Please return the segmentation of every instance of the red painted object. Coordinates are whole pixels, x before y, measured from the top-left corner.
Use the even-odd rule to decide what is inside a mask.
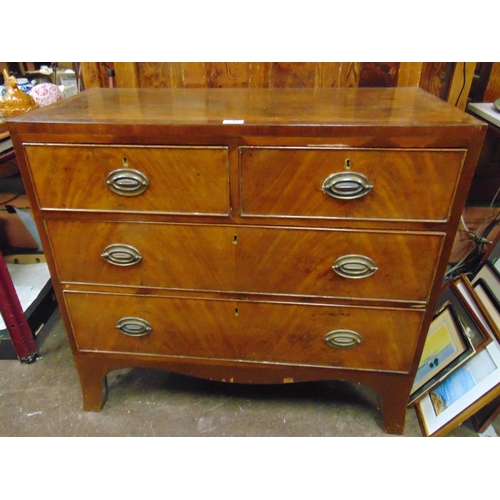
[[[2,254],[0,252],[0,311],[3,317],[14,348],[19,359],[23,363],[31,363],[35,361],[39,355],[38,349],[34,339],[33,335],[23,311],[8,269]]]

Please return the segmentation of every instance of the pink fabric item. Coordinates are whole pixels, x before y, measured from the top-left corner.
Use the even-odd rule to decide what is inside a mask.
[[[39,107],[43,107],[51,104],[62,99],[63,95],[61,91],[58,86],[52,83],[41,83],[32,88],[29,94],[35,101]]]

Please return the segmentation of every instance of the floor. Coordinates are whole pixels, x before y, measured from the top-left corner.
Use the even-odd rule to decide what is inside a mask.
[[[171,436],[194,437],[209,436],[262,437],[337,437],[378,437],[389,436],[382,430],[376,393],[361,386],[338,382],[325,382],[277,386],[251,386],[217,383],[151,369],[132,369],[113,372],[108,376],[109,398],[101,412],[83,412],[79,381],[59,312],[57,309],[40,334],[38,342],[42,357],[32,364],[22,364],[16,360],[0,360],[0,437],[41,436],[119,436]],[[408,410],[404,437],[421,437],[422,433],[414,410]],[[479,437],[471,422],[467,421],[448,435],[458,437]],[[494,430],[500,435],[500,418],[493,423]]]

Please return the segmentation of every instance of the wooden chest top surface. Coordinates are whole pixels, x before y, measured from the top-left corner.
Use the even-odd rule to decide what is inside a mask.
[[[310,126],[320,126],[324,132],[332,133],[343,127],[361,126],[386,127],[481,126],[480,121],[418,88],[328,88],[324,89],[91,89],[47,107],[10,119],[11,128],[21,131],[33,130],[29,125],[48,124],[54,133],[72,132],[71,125],[100,124],[106,131],[106,126],[127,125],[164,125],[175,128],[203,126],[211,129],[215,133],[224,131],[224,135],[241,135],[243,129],[244,133],[269,133],[269,128],[280,129],[292,127],[298,135],[306,134]]]

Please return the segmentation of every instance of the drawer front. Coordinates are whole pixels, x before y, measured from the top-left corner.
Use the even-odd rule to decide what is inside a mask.
[[[233,230],[222,226],[178,225],[139,223],[100,222],[57,220],[47,220],[45,223],[55,258],[59,276],[61,282],[90,283],[209,290],[231,290],[234,286],[235,267],[233,237]]]
[[[37,196],[41,208],[67,209],[118,212],[132,212],[139,211],[175,214],[198,214],[227,215],[229,211],[228,166],[228,151],[226,147],[165,147],[143,146],[138,147],[60,146],[27,145],[25,148]]]
[[[78,347],[82,351],[190,357],[308,365],[408,372],[410,367],[422,319],[422,312],[410,310],[393,310],[227,301],[168,298],[122,295],[65,292],[65,298]],[[325,337],[332,343],[339,343],[344,346],[352,343],[353,347],[333,347],[326,343]]]
[[[132,223],[47,220],[46,224],[61,282],[91,283],[206,290],[374,299],[426,301],[434,278],[434,271],[440,254],[443,236],[419,233],[408,234],[338,230],[317,230]]]
[[[275,229],[255,228],[238,230],[237,259],[238,284],[240,289],[253,292],[264,291],[269,293],[369,299],[427,301],[435,275],[435,271],[441,252],[444,236],[421,233],[405,234],[379,231]]]
[[[241,214],[255,216],[279,216],[335,218],[389,219],[398,220],[406,219],[440,221],[447,220],[465,155],[464,150],[352,150],[320,148],[286,148],[247,147],[240,148],[241,194]]]

